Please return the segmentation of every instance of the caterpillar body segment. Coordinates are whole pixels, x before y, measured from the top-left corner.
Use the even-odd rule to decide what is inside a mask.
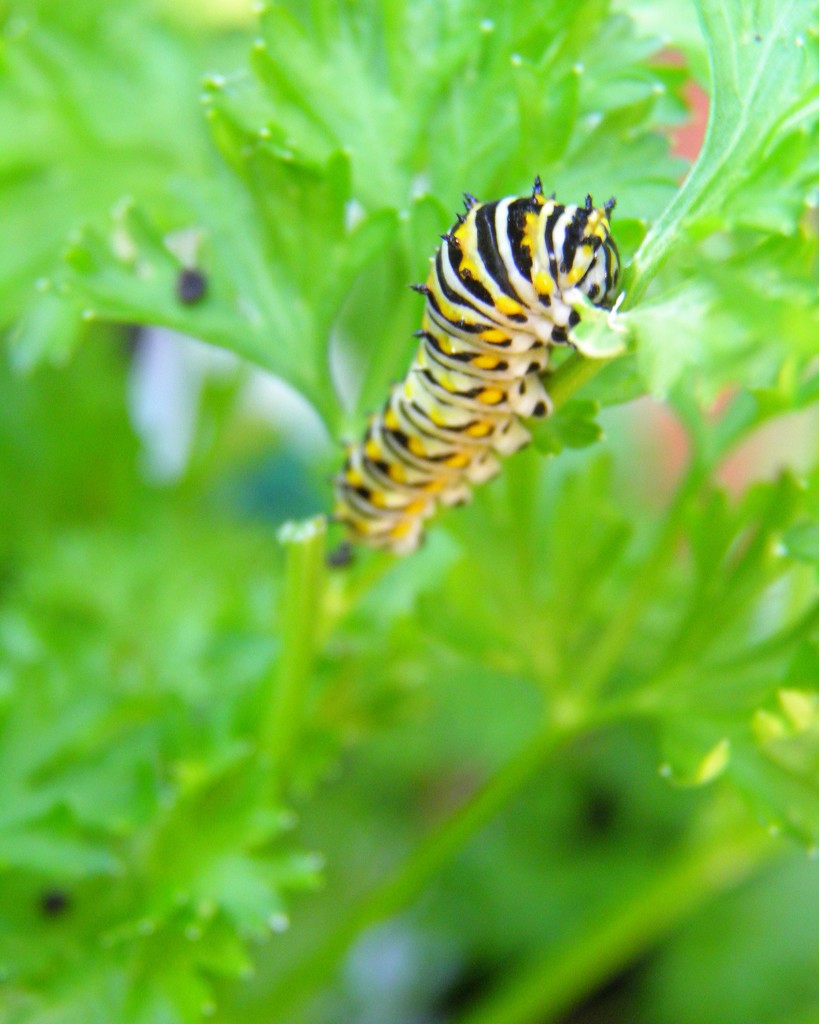
[[[552,405],[541,378],[553,346],[569,343],[569,331],[580,320],[570,293],[578,290],[597,306],[612,305],[620,262],[609,224],[613,200],[596,209],[588,195],[583,205],[564,205],[544,196],[538,178],[532,195],[482,203],[465,194],[466,211],[446,234],[431,260],[427,281],[415,288],[426,297],[417,352],[404,380],[393,386],[382,409],[371,420],[362,440],[349,448],[340,476],[336,477],[334,518],[346,525],[350,540],[403,555],[415,549],[422,539],[424,523],[439,507],[468,501],[472,488],[497,474],[501,459],[524,447],[531,437],[521,419],[549,415]]]

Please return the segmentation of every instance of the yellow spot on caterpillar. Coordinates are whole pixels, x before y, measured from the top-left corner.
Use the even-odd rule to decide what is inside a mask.
[[[367,457],[372,460],[378,460],[381,456],[381,449],[377,442],[371,438],[366,443],[364,451]]]
[[[427,504],[427,499],[420,498],[408,503],[403,510],[410,515],[416,515],[423,511]]]
[[[464,307],[459,307],[449,302],[438,287],[436,281],[435,285],[430,287],[443,316],[452,323],[456,323],[461,321],[470,326],[474,326],[477,322]]]
[[[471,359],[471,365],[476,368],[491,370],[496,369],[499,364],[500,360],[495,357],[487,355],[481,355]]]
[[[534,255],[536,248],[536,241],[537,229],[539,218],[538,214],[532,213],[527,213],[524,220],[524,226],[523,235],[520,246],[528,248],[531,254]]]
[[[434,479],[423,485],[423,490],[428,493],[436,493],[442,489],[444,482],[442,479]]]
[[[411,531],[413,524],[411,520],[407,519],[398,522],[390,531],[390,535],[392,538],[399,539],[404,537]]]
[[[426,457],[426,451],[423,445],[418,438],[413,436],[409,438],[408,446],[411,453],[417,456]]]
[[[576,263],[568,274],[567,279],[570,284],[576,284],[582,277],[588,267],[582,265],[582,263]]]
[[[484,421],[479,421],[472,424],[465,431],[468,435],[474,438],[480,438],[488,436],[492,430],[492,425]]]
[[[404,483],[406,479],[406,475],[402,466],[395,464],[389,464],[387,472],[391,480],[398,483]]]
[[[467,276],[476,279],[480,279],[484,276],[481,271],[481,269],[470,257],[463,256],[458,268],[459,276],[463,277]]]
[[[453,236],[463,249],[471,230],[474,230],[474,211],[470,211],[467,217],[461,225],[453,232]]]
[[[470,459],[468,455],[464,453],[456,453],[445,460],[445,465],[451,468],[462,468],[469,464]]]
[[[440,336],[435,334],[436,341],[442,352],[448,355],[452,355],[454,350],[449,338],[445,335]]]
[[[387,428],[391,430],[396,430],[400,428],[400,423],[394,411],[390,407],[384,416],[384,423]]]
[[[387,508],[386,496],[380,492],[372,491],[369,497],[369,500],[371,504],[379,508]]]
[[[360,486],[364,484],[364,480],[360,472],[351,468],[345,473],[346,481],[353,486]]]
[[[512,299],[508,296],[504,295],[499,295],[494,301],[495,308],[504,315],[509,316],[521,314],[524,310],[521,304]]]
[[[498,328],[491,328],[481,332],[479,336],[481,340],[490,344],[501,344],[509,340],[507,334],[502,330]]]
[[[538,294],[548,296],[552,294],[555,286],[554,281],[550,274],[540,271],[534,275],[533,282],[535,288]]]
[[[477,395],[478,400],[484,404],[491,405],[499,404],[505,397],[504,392],[497,388],[486,388]]]
[[[475,206],[470,211],[464,223],[458,226],[453,235],[463,255],[458,267],[458,273],[461,278],[468,276],[479,279],[484,276],[480,268],[467,254],[475,249],[477,245],[476,229],[475,225],[476,213],[480,206]]]
[[[365,519],[356,519],[355,521],[349,520],[350,524],[358,535],[368,537],[377,533],[378,528],[377,523],[369,521]]]

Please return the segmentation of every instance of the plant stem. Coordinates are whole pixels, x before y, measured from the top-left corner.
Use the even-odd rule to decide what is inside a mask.
[[[572,942],[556,949],[552,945],[533,963],[519,972],[506,986],[459,1020],[458,1024],[547,1024],[560,1016],[580,998],[630,963],[709,899],[741,882],[769,857],[776,848],[760,829],[755,828],[695,851],[687,850],[680,854],[648,884],[631,893],[617,906],[610,907]]]
[[[575,720],[563,724],[552,723],[541,731],[506,764],[433,835],[421,844],[395,872],[350,911],[339,926],[269,993],[268,1004],[277,1014],[271,1021],[290,1021],[292,1008],[311,995],[333,971],[356,938],[368,928],[387,919],[407,906],[417,897],[432,878],[464,848],[470,839],[484,827],[541,768],[552,755],[572,738],[591,726],[591,722]]]
[[[285,549],[285,565],[281,612],[281,632],[282,644],[269,701],[260,726],[259,737],[262,750],[271,758],[276,786],[281,786],[283,771],[292,755],[300,731],[308,679],[315,655],[321,597],[323,587],[326,522],[323,516],[299,522],[287,522],[279,531],[279,541]]]
[[[581,662],[576,673],[581,692],[587,700],[596,694],[632,638],[632,632],[643,610],[650,599],[674,550],[674,545],[688,501],[701,484],[704,474],[703,466],[698,462],[692,462],[680,483],[663,519],[650,554],[642,563],[637,577],[625,601],[620,603],[585,660]]]
[[[575,353],[569,358],[552,374],[545,378],[545,386],[556,411],[563,405],[581,388],[607,365],[612,360],[606,359],[590,359]]]

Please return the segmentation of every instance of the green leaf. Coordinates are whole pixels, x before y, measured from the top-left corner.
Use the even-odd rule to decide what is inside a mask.
[[[7,872],[14,869],[37,873],[47,877],[59,877],[67,881],[95,874],[113,875],[121,868],[116,859],[107,849],[67,836],[59,836],[35,828],[6,830],[0,837],[0,872]]]
[[[815,51],[816,41],[810,33],[813,3],[796,0],[762,0],[754,5],[743,0],[698,0],[697,9],[708,49],[712,88],[708,127],[702,150],[677,197],[653,226],[634,259],[634,274],[639,281],[637,293],[632,292],[632,301],[642,292],[667,258],[682,231],[709,217],[718,217],[727,199],[741,188],[749,172],[774,142],[777,128],[787,128],[787,112],[811,85],[811,51]]]
[[[16,324],[10,338],[10,348],[15,366],[22,371],[30,370],[39,363],[47,361],[59,364],[66,361],[73,352],[81,327],[82,304],[76,300],[72,301],[66,297],[55,294],[53,282],[44,279],[41,284],[41,292],[36,301],[32,302]]]
[[[173,223],[175,204],[167,188],[170,175],[197,177],[204,172],[207,138],[198,108],[198,69],[212,47],[212,34],[172,28],[137,4],[86,4],[84,16],[70,16],[30,0],[14,0],[3,19],[0,40],[0,214],[6,239],[0,257],[0,326],[6,326],[25,311],[37,318],[41,298],[34,290],[35,279],[52,276],[67,234],[81,222],[101,219],[122,195],[135,194],[162,206]],[[30,336],[34,346],[29,361],[46,349],[46,338],[35,328]],[[63,354],[64,332],[55,336],[55,355]]]
[[[571,303],[581,315],[581,320],[571,331],[571,341],[583,356],[593,359],[609,359],[625,353],[627,345],[627,329],[619,320],[616,308],[611,311],[594,306],[581,295]]]
[[[636,339],[637,351],[637,365],[646,388],[656,396],[664,397],[692,366],[701,365],[708,310],[708,302],[701,288],[690,286],[658,303],[645,303],[621,316]]]
[[[791,557],[803,562],[819,563],[819,524],[811,521],[797,524],[789,529],[783,537],[783,543],[786,551]]]
[[[575,399],[559,409],[554,415],[536,424],[532,429],[533,440],[536,447],[546,454],[558,454],[565,448],[580,449],[585,448],[599,441],[604,434],[596,419],[600,406],[592,400]]]
[[[709,784],[723,774],[730,762],[731,752],[730,740],[725,737],[720,739],[704,753],[693,744],[680,750],[680,734],[676,732],[677,749],[667,755],[670,759],[660,767],[660,774],[683,786],[699,786]]]
[[[611,360],[604,365],[601,370],[584,388],[584,396],[599,403],[601,407],[620,404],[631,401],[644,394],[644,384],[638,373],[636,356],[632,353]]]

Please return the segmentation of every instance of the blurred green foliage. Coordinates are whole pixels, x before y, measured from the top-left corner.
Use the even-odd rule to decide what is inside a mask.
[[[264,4],[253,17],[221,5],[16,0],[0,7],[0,299],[9,356],[0,371],[0,1022],[251,1022],[393,1021],[806,1024],[819,1014],[816,863],[804,857],[819,841],[819,604],[816,599],[819,475],[789,470],[730,494],[718,480],[728,458],[763,426],[815,402],[819,204],[817,5],[795,0],[698,0],[700,35],[688,5],[400,0]],[[408,292],[464,189],[485,198],[525,190],[536,172],[564,197],[617,194],[616,235],[629,262],[621,310],[584,318],[573,355],[551,379],[559,411],[470,507],[444,514],[423,551],[403,562],[367,553],[346,570],[325,569],[322,520],[286,527],[276,545],[268,518],[247,515],[243,489],[257,486],[261,454],[282,441],[236,412],[244,371],[206,388],[189,467],[172,487],[146,483],[126,397],[130,361],[122,324],[166,325],[203,339],[279,375],[312,403],[332,436],[355,430],[408,360],[420,304]],[[647,392],[666,398],[685,432],[689,463],[669,497],[658,450],[612,408]],[[687,116],[681,90],[692,73],[711,89],[711,117],[703,152],[690,172],[669,150],[668,132]],[[178,300],[177,273],[193,265],[207,273],[207,294],[194,305]],[[319,454],[303,469],[304,489],[327,468]],[[677,45],[685,63],[668,63],[661,48]]]

